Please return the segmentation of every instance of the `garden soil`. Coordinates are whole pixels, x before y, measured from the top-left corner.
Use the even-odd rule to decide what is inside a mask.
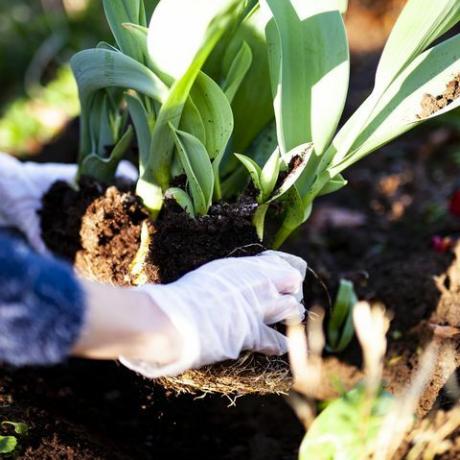
[[[460,166],[457,154],[460,136],[446,123],[417,131],[368,158],[346,173],[350,185],[337,193],[321,198],[308,225],[297,232],[284,248],[307,259],[315,275],[309,274],[305,283],[307,306],[319,305],[328,310],[341,277],[353,280],[360,298],[384,304],[392,316],[384,374],[387,389],[396,393],[404,388],[417,370],[421,350],[434,339],[439,351],[434,374],[417,409],[420,416],[428,413],[442,418],[442,410],[450,407],[458,396],[451,388],[457,371],[460,328],[460,218],[449,212],[449,199],[460,186]],[[134,374],[116,363],[72,360],[62,365],[47,369],[35,368],[17,370],[0,367],[0,415],[3,420],[23,421],[29,425],[29,436],[22,438],[18,459],[169,459],[189,457],[229,460],[294,460],[304,431],[285,398],[273,396],[246,396],[235,400],[213,395],[197,398],[190,395],[177,396]],[[334,395],[333,377],[339,374],[346,389],[360,379],[361,353],[355,340],[344,353],[337,357],[325,356],[328,392],[317,396],[324,398]],[[98,190],[91,200],[107,200],[118,209],[132,213],[130,236],[137,245],[143,213],[129,192],[120,190],[112,194],[111,189]],[[358,90],[371,85],[367,75],[353,76],[352,106],[360,99]],[[365,69],[376,58],[367,56],[354,56],[357,69]],[[459,442],[449,452],[437,458],[446,460],[460,458]],[[82,249],[70,243],[64,250],[68,259]],[[110,210],[102,204],[95,207],[93,216]],[[119,234],[121,228],[101,229],[110,236]],[[75,215],[81,217],[90,209],[85,205],[76,210]],[[399,452],[399,458],[404,458],[408,445]],[[71,161],[76,152],[66,150]],[[57,141],[63,145],[73,145],[65,140]],[[52,153],[57,148],[51,145],[47,151]],[[75,136],[71,129],[66,135]],[[170,225],[179,225],[172,219]],[[72,234],[62,227],[66,235]]]

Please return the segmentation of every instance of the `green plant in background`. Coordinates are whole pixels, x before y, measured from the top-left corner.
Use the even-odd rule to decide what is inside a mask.
[[[192,216],[206,214],[213,202],[232,198],[242,193],[249,174],[257,191],[258,208],[254,220],[259,236],[263,238],[265,217],[270,204],[277,202],[282,211],[281,223],[273,244],[278,248],[292,232],[309,218],[315,197],[339,190],[347,183],[342,174],[349,166],[391,140],[427,120],[459,107],[460,99],[453,98],[439,110],[424,116],[421,105],[425,95],[442,95],[448,84],[460,74],[460,34],[429,48],[433,43],[460,20],[460,3],[455,0],[409,0],[388,39],[377,70],[374,90],[352,117],[336,132],[344,108],[349,82],[349,50],[342,14],[347,2],[336,0],[315,1],[311,0],[161,0],[155,3],[149,26],[144,1],[106,0],[103,4],[117,47],[102,43],[97,48],[76,54],[71,63],[78,83],[82,108],[80,172],[108,181],[131,136],[126,127],[126,112],[130,115],[138,142],[140,175],[137,192],[155,219],[166,196],[173,198]],[[187,188],[170,188],[171,179],[182,174],[187,176]],[[107,145],[116,145],[112,153],[104,152]]]
[[[370,400],[364,385],[360,385],[329,404],[314,421],[308,431],[300,447],[299,460],[359,460],[367,457],[379,434],[386,416],[392,408],[394,400],[392,395],[382,390],[378,391]]]
[[[8,436],[4,436],[0,435],[0,455],[11,454],[17,449],[18,445],[18,440],[17,436],[12,435]],[[25,423],[19,422],[3,421],[0,425],[3,428],[9,426],[13,427],[15,433],[22,437],[27,435],[28,431],[28,427]]]
[[[354,334],[353,315],[353,308],[359,302],[354,289],[353,283],[347,280],[341,279],[335,302],[332,308],[330,318],[327,327],[327,347],[329,351],[337,352],[341,352],[348,346],[352,339]]]
[[[6,107],[4,115],[0,120],[0,151],[8,152],[14,155],[35,153],[47,142],[72,118],[78,115],[80,109],[77,90],[71,70],[68,66],[64,66],[59,69],[55,78],[45,86],[38,88],[35,92],[33,98],[26,97],[18,99]]]

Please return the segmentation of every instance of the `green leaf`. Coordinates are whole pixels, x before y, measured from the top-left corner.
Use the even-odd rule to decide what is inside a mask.
[[[264,166],[261,172],[260,179],[261,188],[263,192],[263,201],[268,200],[274,189],[278,179],[282,162],[280,154],[278,147],[272,154],[267,161]]]
[[[261,180],[262,170],[258,164],[253,160],[249,157],[242,154],[234,153],[235,157],[242,163],[249,173],[255,187],[259,192],[259,198],[262,199],[263,190]]]
[[[244,43],[250,47],[252,56],[252,63],[232,100],[232,110],[234,115],[235,125],[232,140],[232,151],[246,153],[249,146],[270,121],[274,119],[272,96],[270,85],[267,46],[265,35],[265,27],[271,15],[262,10],[257,4],[249,15],[241,23],[228,44],[222,62],[222,71],[219,79],[225,79]],[[273,152],[272,148],[269,153]]]
[[[90,140],[90,119],[91,107],[98,90],[108,88],[132,89],[162,103],[166,98],[168,89],[156,75],[146,67],[124,54],[104,49],[93,49],[80,52],[73,56],[71,60],[71,66],[78,85],[81,105],[81,115],[80,152],[82,157],[92,152]]]
[[[222,89],[230,103],[232,102],[251,66],[253,58],[251,49],[247,43],[243,42],[240,49],[234,59],[223,84]]]
[[[214,186],[214,177],[211,162],[204,146],[197,138],[188,133],[182,131],[176,130],[171,123],[170,128],[173,134],[177,149],[177,151],[188,180],[188,186],[193,202],[195,213],[198,215],[206,215],[212,203],[212,199]]]
[[[145,10],[142,0],[103,0],[103,4],[106,17],[112,32],[116,40],[118,46],[123,53],[139,62],[144,63],[144,55],[142,47],[139,47],[139,43],[136,37],[122,26],[123,23],[131,23],[146,27],[145,18]]]
[[[132,37],[133,42],[136,44],[137,52],[139,55],[138,61],[141,62],[149,68],[154,69],[154,66],[150,58],[148,47],[148,28],[140,25],[127,22],[123,22],[122,26]]]
[[[328,345],[331,350],[335,352],[341,352],[348,346],[354,334],[353,319],[353,309],[358,301],[358,299],[355,293],[353,283],[347,280],[341,279],[339,289],[332,310],[328,325]]]
[[[233,130],[233,114],[229,103],[224,93],[217,84],[212,79],[202,72],[198,76],[191,90],[191,96],[195,105],[203,120],[205,131],[205,146],[211,159],[215,159],[223,154]]]
[[[195,60],[197,55],[206,43],[210,41],[210,29],[225,30],[235,24],[243,9],[243,0],[194,0],[162,0],[155,10],[150,23],[148,40],[150,56],[160,74],[165,74],[172,80],[178,80],[185,74]],[[214,49],[214,44],[210,47]]]
[[[264,0],[263,3],[269,6],[274,18],[267,26],[266,31],[269,53],[270,70],[279,144],[283,155],[298,145],[310,142],[314,142],[316,154],[321,155],[329,144],[336,129],[343,110],[348,89],[349,73],[349,52],[345,29],[337,0],[328,0],[317,2],[298,0]]]
[[[346,186],[348,182],[343,176],[339,174],[328,182],[327,183],[321,190],[318,196],[323,196],[337,191]]]
[[[4,421],[1,423],[3,427],[4,425],[8,426],[12,426],[14,429],[15,433],[24,436],[28,434],[28,427],[26,423],[20,422]]]
[[[133,130],[130,126],[114,148],[109,158],[103,158],[96,154],[91,154],[85,157],[79,166],[78,175],[79,177],[83,175],[92,177],[104,183],[108,184],[112,182],[119,164],[130,145],[133,139]]]
[[[215,179],[215,195],[216,199],[221,199],[220,170],[220,165],[233,130],[233,116],[230,104],[224,93],[217,84],[212,79],[202,72],[198,76],[191,91],[191,96],[202,120],[205,132],[205,139],[204,144],[209,155],[213,163],[213,167]]]
[[[253,219],[253,223],[256,229],[257,234],[260,241],[263,241],[264,236],[264,232],[265,220],[267,212],[269,208],[269,204],[262,204],[260,205],[259,205],[254,215]]]
[[[302,174],[308,162],[313,150],[313,144],[309,143],[295,147],[286,156],[290,164],[294,159],[296,162],[295,166],[290,170],[281,184],[270,198],[269,202],[272,202],[278,199],[294,186]]]
[[[12,436],[0,436],[0,454],[8,454],[14,452],[17,446],[17,441],[16,437]]]
[[[273,248],[277,250],[292,233],[309,218],[313,207],[310,205],[305,206],[301,197],[296,187],[291,187],[281,198],[285,211],[284,219],[280,228],[277,232],[273,244]]]
[[[134,93],[126,93],[125,96],[129,113],[135,129],[140,159],[139,163],[140,169],[140,174],[144,173],[142,169],[147,162],[150,153],[151,137],[151,130],[154,124],[154,120],[153,116],[148,114],[146,109],[142,101],[138,95]]]
[[[421,53],[425,50],[438,38],[454,26],[460,19],[460,2],[456,0],[409,0],[406,5],[396,23],[385,46],[376,74],[376,88],[385,88]]]
[[[209,16],[209,10],[205,15],[199,7],[204,8],[203,1],[193,2],[193,6],[203,13],[198,24],[189,24],[191,29],[203,26],[202,21],[206,19],[206,27],[203,33],[197,33],[201,41],[196,45],[197,36],[186,45],[187,51],[182,57],[178,56],[180,63],[179,67],[174,66],[175,70],[182,67],[186,61],[189,65],[184,74],[174,82],[167,99],[164,103],[159,113],[152,137],[152,148],[150,158],[138,183],[137,191],[154,217],[158,214],[163,202],[163,190],[167,190],[169,183],[174,141],[169,125],[177,129],[179,125],[185,103],[196,80],[206,60],[222,36],[240,15],[242,2],[234,0],[225,2],[227,8],[216,16]],[[192,3],[181,0],[163,0],[155,10],[149,31],[149,48],[154,61],[156,34],[155,27],[159,25],[158,17],[165,19],[169,15],[174,13],[176,17],[183,17],[184,11],[177,16],[177,6],[183,5],[184,7],[191,8]],[[164,33],[169,32],[177,34],[177,30],[186,31],[170,26],[170,21],[164,30],[164,23],[162,27]],[[161,38],[162,47],[170,53],[170,49],[164,45],[165,36]],[[192,47],[195,54],[190,58],[189,54]],[[169,59],[176,58],[175,54],[169,54]],[[165,9],[169,12],[165,17]],[[172,40],[175,42],[183,42],[180,40]],[[208,9],[214,11],[214,7]]]
[[[371,152],[405,132],[426,121],[418,116],[422,110],[422,100],[426,94],[439,95],[445,91],[448,84],[455,76],[460,74],[460,34],[424,52],[405,69],[383,95],[373,110],[368,122],[357,138],[346,157],[342,160],[336,155],[330,169],[331,174],[336,174]],[[340,151],[344,139],[350,131],[354,129],[362,113],[366,112],[368,102],[365,102],[338,134],[334,142],[334,148]],[[460,105],[460,97],[441,110],[433,114],[431,118],[437,117],[454,109]]]
[[[364,386],[359,386],[328,405],[313,422],[304,439],[300,449],[299,460],[360,460],[366,457],[370,447],[375,441],[383,424],[384,418],[392,408],[394,399],[389,393],[382,391],[371,401],[371,411],[367,416],[367,396]]]
[[[206,142],[206,133],[203,118],[200,113],[198,109],[191,96],[190,95],[184,106],[183,112],[179,126],[180,130],[187,132],[193,135],[199,139],[205,146]]]
[[[172,187],[167,190],[165,194],[165,198],[170,199],[174,199],[177,203],[184,211],[188,213],[191,218],[195,218],[195,215],[193,203],[189,195],[183,190],[179,188]]]

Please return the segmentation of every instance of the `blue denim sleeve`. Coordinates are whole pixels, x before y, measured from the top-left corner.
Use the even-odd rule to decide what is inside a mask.
[[[30,365],[49,365],[57,363],[65,359],[79,335],[83,322],[85,301],[83,291],[72,270],[68,265],[50,257],[37,255],[19,240],[0,234],[0,361],[17,366]]]

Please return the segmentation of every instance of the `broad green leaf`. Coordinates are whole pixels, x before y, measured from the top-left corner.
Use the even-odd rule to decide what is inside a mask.
[[[364,386],[359,386],[328,405],[313,422],[306,435],[300,447],[299,460],[360,460],[367,457],[370,448],[377,438],[385,417],[392,407],[394,399],[389,393],[382,391],[371,401],[371,410],[368,416],[368,400]]]
[[[327,183],[321,190],[318,196],[323,196],[337,191],[346,186],[348,182],[343,176],[339,174],[334,178],[330,180]]]
[[[230,103],[232,102],[244,79],[251,66],[253,58],[251,49],[247,43],[243,42],[240,49],[234,59],[223,84],[222,89]]]
[[[219,86],[212,79],[202,72],[198,76],[190,93],[194,103],[201,117],[205,131],[204,142],[207,151],[213,163],[213,167],[215,179],[215,198],[221,200],[220,165],[233,130],[233,116],[230,104],[226,96]]]
[[[0,436],[0,454],[8,454],[13,453],[17,446],[17,441],[16,437],[12,436]]]
[[[251,158],[244,155],[235,153],[236,158],[242,163],[249,173],[254,185],[259,192],[259,198],[262,199],[263,190],[262,186],[261,181],[262,170],[258,164],[253,160]]]
[[[163,204],[163,191],[169,187],[171,161],[174,147],[174,140],[169,125],[178,128],[184,107],[191,90],[206,60],[227,29],[232,26],[239,15],[242,5],[241,1],[233,0],[225,3],[228,7],[213,18],[203,14],[207,19],[207,27],[203,35],[201,34],[202,41],[184,74],[174,82],[167,99],[164,103],[159,113],[152,137],[152,148],[149,162],[144,169],[144,173],[140,178],[137,189],[138,194],[142,197],[145,206],[149,209],[155,218]],[[151,31],[154,27],[158,18],[154,19],[162,5],[183,4],[184,0],[162,0],[152,16]],[[176,28],[168,25],[168,29],[177,32]],[[185,61],[189,62],[188,56]],[[190,6],[188,0],[186,4]]]
[[[172,199],[176,201],[178,205],[188,213],[191,218],[195,218],[195,215],[193,203],[189,195],[183,190],[179,188],[171,187],[166,191],[165,196],[166,199]]]
[[[348,346],[354,334],[353,317],[353,309],[358,301],[358,299],[355,293],[353,283],[347,280],[341,279],[339,289],[331,313],[327,328],[328,340],[328,345],[331,350],[335,352],[341,352]]]
[[[409,0],[397,21],[386,44],[376,74],[376,90],[384,89],[421,53],[425,50],[438,38],[454,26],[460,19],[460,2],[456,0]]]
[[[267,45],[265,35],[265,27],[271,15],[257,5],[239,26],[227,47],[222,62],[222,72],[220,78],[225,79],[244,43],[250,47],[252,55],[252,63],[232,100],[232,110],[234,115],[235,125],[232,140],[232,151],[247,153],[250,145],[259,134],[274,117],[271,88],[270,87]],[[232,156],[228,160],[232,162]],[[272,148],[269,153],[273,152]]]
[[[190,134],[182,131],[176,130],[171,123],[170,128],[173,134],[177,149],[177,151],[188,180],[188,185],[194,206],[194,210],[197,215],[206,215],[210,206],[211,206],[214,186],[214,177],[211,162],[204,146],[199,140]]]
[[[282,162],[280,154],[278,147],[272,154],[267,161],[263,167],[261,173],[260,178],[261,188],[263,192],[263,201],[268,200],[274,189],[278,179]]]
[[[145,12],[144,5],[142,0],[103,0],[103,4],[106,17],[112,32],[120,49],[123,53],[141,63],[145,63],[143,50],[139,45],[137,38],[122,26],[123,23],[132,23],[146,27],[145,18]]]
[[[349,73],[349,52],[345,29],[337,0],[327,0],[320,2],[297,0],[287,0],[283,2],[276,0],[264,0],[263,3],[269,7],[273,15],[273,20],[267,25],[266,32],[269,49],[269,60],[279,144],[283,155],[296,146],[313,141],[317,155],[321,155],[328,145],[336,129],[343,110],[348,89]]]
[[[133,42],[136,44],[137,52],[140,56],[137,60],[153,70],[154,67],[150,57],[147,44],[148,36],[148,28],[140,25],[127,22],[123,22],[122,26],[132,37]]]
[[[424,52],[409,65],[399,76],[384,94],[375,108],[367,124],[362,130],[345,159],[335,158],[330,169],[332,174],[342,171],[347,167],[366,155],[400,135],[425,121],[419,115],[422,110],[421,102],[426,94],[437,96],[444,93],[449,82],[460,74],[460,34]],[[366,101],[363,105],[342,129],[334,141],[334,149],[340,150],[342,140],[353,127],[362,112],[366,110]],[[460,104],[460,97],[441,110],[433,114],[430,118],[434,118],[457,108]]]
[[[92,177],[99,180],[104,183],[110,183],[112,182],[119,164],[133,140],[133,130],[130,126],[113,149],[109,158],[103,158],[96,154],[87,155],[79,165],[78,176],[82,176],[83,175]]]
[[[206,132],[204,123],[203,118],[198,109],[191,96],[190,95],[184,106],[184,107],[179,126],[180,130],[187,132],[193,135],[201,141],[206,146]]]
[[[81,134],[80,151],[82,156],[91,153],[91,148],[89,135],[90,129],[89,122],[91,105],[97,92],[102,89],[107,88],[133,89],[162,103],[167,97],[168,89],[156,75],[146,67],[127,56],[121,53],[104,49],[93,49],[80,52],[73,56],[71,60],[71,66],[78,85],[81,105]]]
[[[159,72],[168,76],[173,80],[180,79],[191,66],[200,50],[209,39],[209,28],[226,29],[236,22],[242,10],[243,0],[193,0],[162,0],[156,8],[150,22],[148,44],[151,58]],[[223,11],[231,14],[222,16]]]
[[[200,72],[191,90],[190,94],[203,120],[205,131],[205,146],[211,159],[214,159],[224,152],[233,130],[233,114],[229,103],[224,93],[217,84],[212,79],[202,72]]]
[[[269,202],[272,202],[278,199],[287,192],[290,188],[294,186],[302,174],[313,151],[313,144],[309,143],[298,146],[286,154],[289,162],[295,161],[295,165],[288,173],[281,184],[270,198]]]
[[[140,159],[139,164],[140,170],[140,174],[143,174],[143,166],[147,163],[150,152],[151,138],[151,130],[153,127],[155,121],[152,115],[149,115],[142,101],[138,95],[134,93],[126,93],[125,96],[129,113],[135,129]]]

